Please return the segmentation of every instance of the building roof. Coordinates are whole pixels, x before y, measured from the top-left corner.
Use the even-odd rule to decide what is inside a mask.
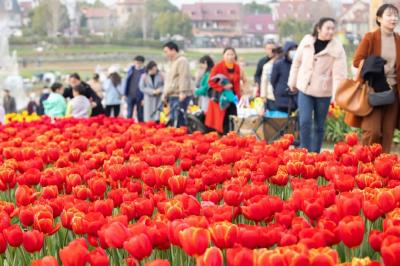
[[[20,13],[21,11],[18,3],[17,0],[0,0],[0,12],[5,12]]]
[[[109,9],[104,7],[89,7],[91,8],[86,8],[82,9],[82,13],[89,19],[94,18],[100,18],[109,17],[115,15],[117,15]]]
[[[145,4],[145,0],[118,0],[117,3],[117,5],[143,5]]]
[[[219,21],[226,20],[237,21],[241,19],[243,12],[243,5],[240,3],[197,3],[193,4],[182,4],[182,12],[188,15],[192,21]]]
[[[261,34],[276,33],[277,31],[272,15],[268,14],[255,14],[253,15],[246,15],[244,18],[244,29],[246,33],[259,34]]]
[[[316,22],[320,17],[334,17],[334,11],[331,5],[326,1],[315,1],[299,0],[295,0],[297,1],[292,1],[278,2],[273,9],[273,14],[275,22],[276,21],[287,19],[289,17],[296,17],[306,21]]]

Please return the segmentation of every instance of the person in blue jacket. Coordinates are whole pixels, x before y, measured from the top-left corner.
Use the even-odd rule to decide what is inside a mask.
[[[290,95],[288,89],[288,80],[293,59],[297,48],[297,43],[290,41],[285,43],[283,48],[284,56],[280,59],[275,62],[272,69],[270,80],[273,89],[275,100],[271,109],[276,109],[271,111],[276,111],[287,112],[290,106],[291,110],[297,109],[297,101],[293,100],[293,96]]]
[[[124,95],[126,98],[128,108],[127,113],[127,118],[133,118],[133,111],[136,106],[138,122],[143,122],[143,100],[144,96],[140,89],[139,84],[141,77],[145,72],[145,66],[144,68],[145,58],[139,55],[134,58],[134,63],[129,69],[126,78],[125,77]]]

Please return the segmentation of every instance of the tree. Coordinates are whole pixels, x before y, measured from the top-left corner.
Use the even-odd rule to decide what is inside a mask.
[[[250,2],[252,3],[248,3],[244,5],[244,7],[246,14],[269,14],[271,13],[271,9],[268,5],[264,4],[259,4],[255,1]]]
[[[278,26],[279,36],[283,38],[290,38],[294,40],[295,41],[300,42],[301,40],[304,36],[312,31],[312,23],[308,21],[305,21],[297,20],[293,18],[289,18],[278,22]]]
[[[31,20],[31,25],[30,25],[33,30],[33,32],[41,36],[45,36],[46,35],[51,36],[55,36],[59,32],[61,32],[69,26],[69,22],[67,10],[65,6],[58,0],[42,0],[38,6],[32,11]]]
[[[189,17],[185,15],[180,12],[164,12],[159,14],[154,23],[155,32],[159,37],[170,35],[168,36],[172,36],[177,34],[181,35],[185,37],[192,37],[192,25]]]

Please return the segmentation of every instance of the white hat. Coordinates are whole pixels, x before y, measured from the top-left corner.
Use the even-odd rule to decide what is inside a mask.
[[[121,70],[120,69],[119,65],[113,65],[109,67],[108,70],[108,75],[112,74],[113,73],[117,73]]]

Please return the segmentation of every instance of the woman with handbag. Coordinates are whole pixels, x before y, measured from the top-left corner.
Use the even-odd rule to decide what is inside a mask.
[[[346,55],[342,44],[334,38],[336,26],[336,21],[332,18],[321,18],[315,27],[312,35],[306,35],[300,43],[293,60],[288,81],[288,86],[292,92],[299,91],[298,98],[299,121],[300,127],[300,146],[312,152],[319,152],[323,143],[325,122],[334,91],[338,86],[347,76]]]
[[[239,65],[235,62],[236,54],[235,48],[230,47],[224,48],[223,56],[223,60],[221,61],[213,67],[210,74],[209,85],[211,88],[211,96],[206,114],[205,125],[210,128],[214,129],[220,133],[224,133],[225,134],[229,132],[229,115],[237,115],[236,105],[230,100],[228,100],[229,104],[227,108],[221,110],[220,101],[221,96],[226,92],[234,92],[230,94],[240,99],[240,75],[241,71]],[[222,82],[221,80],[225,80],[227,82]]]
[[[400,83],[400,36],[394,32],[399,20],[399,11],[393,4],[384,4],[377,10],[376,17],[376,22],[379,28],[372,32],[368,32],[364,37],[356,51],[353,60],[354,67],[359,67],[362,63],[364,65],[361,73],[365,72],[365,64],[373,57],[378,57],[384,60],[384,66],[385,84],[380,83],[373,77],[367,81],[375,92],[383,87],[387,86],[394,92],[391,97],[394,98],[389,104],[378,106],[374,103],[374,99],[369,92],[368,103],[373,108],[367,116],[357,116],[351,113],[347,113],[345,121],[351,126],[362,128],[362,145],[369,145],[377,143],[382,145],[383,152],[389,153],[391,148],[395,128],[398,126],[399,103],[398,94]]]

